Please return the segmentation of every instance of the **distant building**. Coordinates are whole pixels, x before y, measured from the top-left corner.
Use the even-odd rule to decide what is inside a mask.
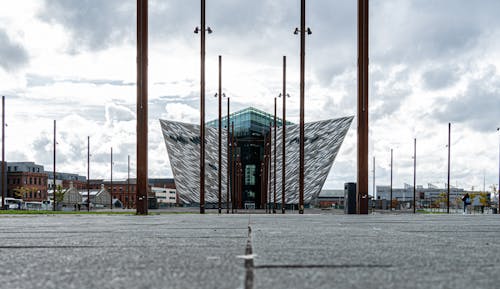
[[[65,207],[74,208],[82,205],[83,201],[82,195],[79,192],[77,188],[75,188],[70,182],[70,186],[67,188],[62,188],[62,192],[64,193],[64,196],[62,201],[58,203],[59,206],[64,208]],[[54,190],[50,189],[48,191],[48,195],[49,199],[53,200],[53,191]]]
[[[91,189],[89,193],[90,195],[90,206],[94,208],[105,208],[105,207],[109,208],[111,200],[111,195],[105,188],[103,184],[100,189]],[[82,203],[85,207],[87,205],[88,195],[88,191],[86,190],[80,190],[79,193],[82,197]]]
[[[336,206],[344,206],[344,190],[342,189],[324,189],[326,190],[321,190],[320,194],[319,194],[314,203],[314,205],[320,208],[330,208]]]
[[[69,188],[71,183],[76,189],[86,189],[87,184],[86,182],[86,178],[85,176],[81,176],[77,174],[72,173],[56,172],[56,185],[60,185],[64,188]],[[48,188],[51,189],[53,188],[53,173],[52,171],[50,172],[46,172],[48,175]]]
[[[38,165],[33,162],[9,162],[7,165],[7,196],[21,198],[25,201],[42,201],[47,199],[47,181],[48,175],[44,172],[44,168],[42,165]]]
[[[113,180],[113,187],[111,190],[111,180],[95,179],[89,180],[90,188],[91,190],[95,190],[99,189],[103,184],[108,192],[110,192],[113,198],[119,200],[124,207],[129,208],[135,208],[136,188],[137,182],[135,178],[129,179],[121,179]],[[153,195],[151,188],[154,187],[175,190],[176,188],[175,183],[173,178],[150,178],[148,181],[151,198]]]
[[[166,206],[173,206],[177,204],[177,194],[175,189],[167,188],[156,187],[152,187],[151,190],[154,194],[157,201],[159,207]]]

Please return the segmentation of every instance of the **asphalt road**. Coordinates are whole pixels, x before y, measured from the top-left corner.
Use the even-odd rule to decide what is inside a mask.
[[[500,288],[500,215],[404,215],[380,214],[366,216],[325,214],[249,215],[216,215],[179,214],[154,216],[112,215],[0,215],[0,288],[208,288]]]

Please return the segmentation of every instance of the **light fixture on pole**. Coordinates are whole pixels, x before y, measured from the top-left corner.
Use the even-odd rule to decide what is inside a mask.
[[[283,111],[282,114],[282,205],[281,203],[282,210],[282,214],[285,214],[286,201],[285,197],[286,185],[286,181],[285,177],[286,173],[286,98],[291,96],[286,92],[286,56],[283,56],[283,82],[282,87],[283,91],[279,95],[282,99],[283,103],[282,106]]]
[[[390,211],[394,210],[393,209],[393,200],[392,202],[393,196],[393,150],[391,147],[391,155],[390,172]]]
[[[88,135],[88,141],[87,160],[87,211],[90,211],[90,138]]]
[[[447,190],[447,212],[449,215],[450,203],[450,165],[451,143],[450,144],[451,138],[451,123],[449,123],[448,126],[448,176],[447,181],[448,179]]]
[[[305,77],[305,36],[306,32],[308,35],[312,34],[311,28],[306,28],[306,10],[305,0],[301,0],[301,24],[300,28],[295,28],[294,34],[296,35],[300,34],[300,111],[299,134],[299,214],[304,214],[304,177],[305,173],[304,144],[305,140],[304,123],[304,109]]]
[[[3,210],[5,207],[5,196],[6,198],[5,191],[5,140],[5,96],[2,96],[2,152],[1,177],[1,194],[2,200],[0,209]]]
[[[56,211],[56,201],[57,203],[56,194],[57,189],[56,182],[56,120],[54,120],[54,141],[53,148],[54,146],[53,157],[53,211]]]
[[[416,138],[414,138],[414,154],[413,158],[414,160],[414,170],[413,187],[413,212],[415,215],[416,211]]]
[[[218,213],[221,214],[222,206],[222,122],[222,98],[227,96],[222,92],[222,57],[223,56],[219,55],[219,86],[218,93],[215,94],[215,97],[218,97]]]
[[[206,55],[205,43],[206,31],[210,34],[213,32],[210,27],[206,28],[205,24],[206,6],[206,0],[201,0],[201,28],[197,27],[195,28],[194,33],[198,34],[199,32],[201,35],[201,49],[200,54],[201,58],[200,73],[200,214],[205,214],[205,53]]]

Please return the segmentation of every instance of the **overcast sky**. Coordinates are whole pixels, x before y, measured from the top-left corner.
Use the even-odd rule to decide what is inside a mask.
[[[447,142],[448,122],[452,122],[451,185],[482,190],[485,179],[486,189],[498,182],[500,107],[500,0],[371,0],[370,5],[370,162],[376,156],[376,185],[389,185],[390,149],[394,148],[394,183],[398,188],[413,181],[413,139],[417,137],[417,184],[432,183],[444,188],[447,174]],[[135,0],[20,0],[5,2],[0,11],[0,94],[6,95],[6,161],[33,161],[52,171],[53,119],[57,120],[58,141],[57,170],[86,175],[87,135],[91,146],[91,178],[109,178],[110,146],[114,152],[114,178],[127,178],[127,154],[135,169],[136,67]],[[288,64],[288,119],[298,123],[299,101],[299,37],[293,34],[294,28],[300,25],[300,0],[207,0],[207,24],[215,32],[207,37],[207,121],[217,117],[217,100],[211,96],[217,91],[217,56],[223,55],[223,90],[231,99],[233,110],[253,106],[268,112],[273,112],[273,98],[281,92],[282,55],[287,55]],[[192,32],[200,23],[200,0],[150,0],[149,177],[171,177],[172,173],[158,118],[194,123],[199,123],[199,35]],[[307,24],[314,32],[306,39],[306,122],[356,115],[356,10],[357,0],[312,0],[307,2]],[[342,188],[344,182],[356,181],[356,123],[355,119],[325,184],[325,188]]]

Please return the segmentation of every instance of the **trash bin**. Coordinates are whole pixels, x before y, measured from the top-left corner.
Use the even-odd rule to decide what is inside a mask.
[[[344,204],[345,202],[344,213],[347,214],[356,214],[356,183],[345,183],[344,186]]]
[[[497,214],[498,212],[496,207],[493,207],[492,210],[492,214]]]

